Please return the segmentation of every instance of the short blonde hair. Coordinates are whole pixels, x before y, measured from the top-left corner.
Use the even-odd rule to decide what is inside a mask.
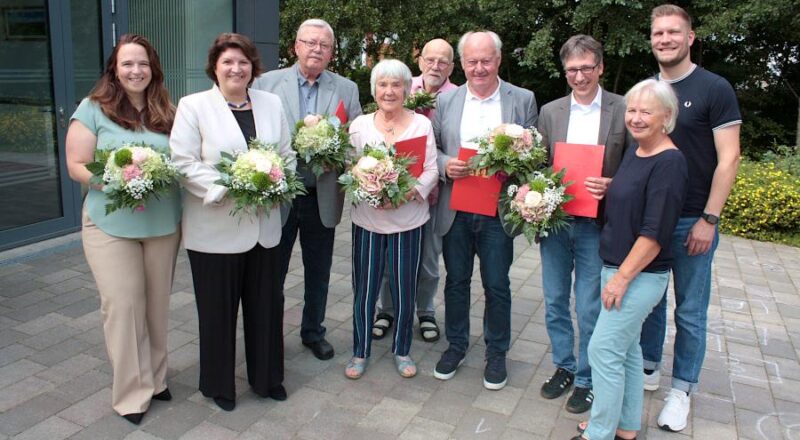
[[[651,22],[660,17],[677,15],[685,20],[688,24],[690,29],[692,29],[692,19],[690,15],[682,8],[676,5],[670,4],[664,4],[654,8],[651,13]]]
[[[678,99],[671,85],[664,81],[655,80],[651,78],[642,81],[633,86],[625,95],[626,107],[632,99],[643,97],[652,97],[670,114],[664,125],[667,134],[671,133],[675,128],[678,112]]]

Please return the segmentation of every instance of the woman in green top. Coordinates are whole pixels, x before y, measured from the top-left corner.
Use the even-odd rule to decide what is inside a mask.
[[[96,149],[115,149],[128,142],[143,142],[155,148],[169,150],[168,137],[172,128],[175,111],[163,82],[163,76],[158,56],[149,41],[142,36],[127,34],[122,36],[107,63],[103,74],[88,97],[83,100],[72,117],[66,140],[67,166],[71,178],[89,187],[82,215],[83,228],[82,237],[85,254],[99,291],[107,350],[113,370],[112,403],[114,410],[134,424],[139,424],[152,399],[170,400],[171,396],[166,384],[167,362],[167,322],[175,262],[180,240],[181,207],[178,187],[157,199],[148,199],[143,210],[120,209],[106,215],[104,206],[109,202],[101,185],[90,183],[91,173],[85,166],[93,161]]]

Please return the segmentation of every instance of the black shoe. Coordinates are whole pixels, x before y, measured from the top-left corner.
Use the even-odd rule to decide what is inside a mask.
[[[311,349],[315,357],[321,360],[327,360],[331,359],[334,355],[334,350],[331,344],[329,343],[323,338],[317,341],[309,342],[303,342],[303,345]]]
[[[161,401],[169,401],[173,398],[168,388],[165,388],[163,391],[157,394],[153,395],[153,399]]]
[[[124,418],[130,422],[136,425],[139,425],[144,415],[144,412],[140,413],[134,413],[123,415]]]
[[[286,390],[283,385],[279,385],[269,389],[267,393],[270,398],[277,401],[285,401],[288,396]]]
[[[562,368],[558,368],[553,376],[552,376],[542,385],[540,393],[543,398],[550,399],[554,399],[560,396],[569,389],[574,381],[574,374]]]
[[[490,390],[500,390],[507,384],[507,378],[506,361],[505,356],[493,356],[487,360],[484,372],[484,387]]]
[[[454,376],[459,366],[463,365],[465,354],[454,350],[449,347],[442,355],[440,359],[437,363],[434,372],[434,377],[441,380],[449,380]]]
[[[216,404],[222,409],[226,411],[232,411],[235,407],[235,400],[232,400],[221,397],[214,397],[213,399]]]
[[[593,394],[590,388],[575,387],[572,394],[567,401],[566,406],[566,411],[577,414],[583,413],[591,409],[593,398]]]

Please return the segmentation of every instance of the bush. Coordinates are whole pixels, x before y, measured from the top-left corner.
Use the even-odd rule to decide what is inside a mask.
[[[786,149],[781,152],[766,154],[760,162],[745,160],[740,165],[735,184],[727,201],[720,226],[722,232],[759,240],[778,241],[785,242],[787,238],[797,235],[800,230],[800,155],[795,151]]]

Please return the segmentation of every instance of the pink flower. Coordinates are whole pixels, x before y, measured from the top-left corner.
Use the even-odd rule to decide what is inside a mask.
[[[283,178],[284,176],[283,170],[279,167],[277,166],[273,166],[269,173],[269,175],[272,181],[276,182]]]
[[[131,164],[124,167],[123,172],[123,177],[126,182],[130,181],[141,176],[143,172],[135,165]]]
[[[525,199],[525,197],[530,190],[529,184],[528,186],[527,184],[520,187],[515,197],[514,198],[515,201],[520,203],[524,203]]]
[[[532,135],[530,130],[525,130],[522,135],[522,139],[525,145],[532,145],[533,139],[532,140]]]
[[[149,158],[149,154],[147,151],[140,149],[136,148],[138,149],[133,149],[132,156],[132,162],[137,165],[142,163],[145,161]]]
[[[398,179],[399,175],[399,174],[396,170],[392,169],[393,170],[388,170],[383,176],[382,180],[385,182],[396,183]]]
[[[135,207],[134,210],[138,212],[142,212],[145,211],[145,206],[143,205],[139,205]]]
[[[305,126],[308,127],[313,127],[317,125],[321,120],[321,116],[317,115],[309,115],[305,116],[303,121]]]
[[[364,190],[371,194],[379,194],[383,188],[383,184],[374,174],[366,175],[364,179],[360,180],[361,186]]]

